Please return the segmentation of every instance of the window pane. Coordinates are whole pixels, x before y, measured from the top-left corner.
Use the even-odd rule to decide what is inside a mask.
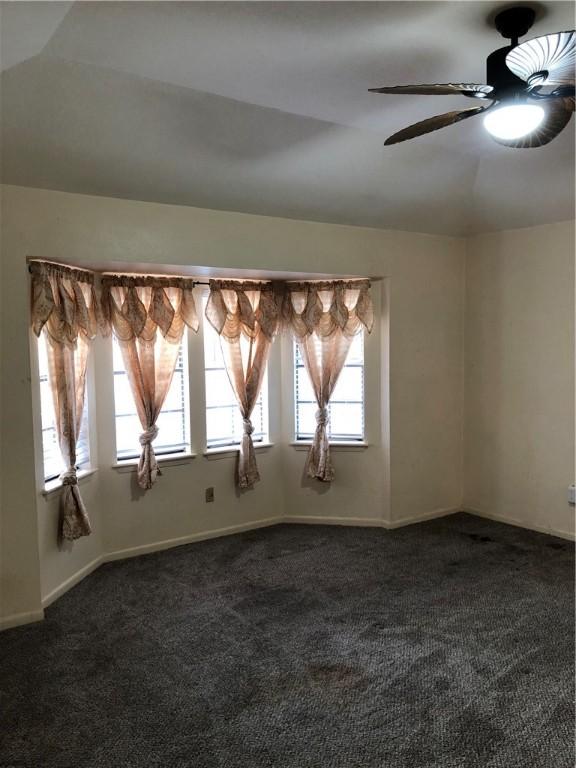
[[[85,401],[83,415],[79,434],[76,447],[76,453],[77,467],[82,467],[90,464],[90,451],[89,446],[88,423],[87,391],[85,393]]]
[[[52,394],[50,390],[50,386],[47,380],[41,381],[40,384],[41,410],[42,416],[42,428],[45,429],[49,428],[53,430],[55,421],[54,416]]]
[[[139,455],[141,449],[139,443],[138,438],[142,430],[139,419],[135,414],[128,416],[116,416],[116,447],[118,456],[125,455]]]
[[[225,370],[221,369],[219,370],[206,370],[206,404],[207,408],[226,404],[236,406],[237,402],[227,374]]]
[[[121,373],[116,373],[114,377],[114,391],[116,415],[117,416],[132,414],[136,413],[134,402],[129,383],[126,373],[124,371]]]
[[[360,440],[364,438],[364,396],[363,333],[359,333],[354,337],[344,366],[339,377],[328,408],[329,419],[327,431],[329,439],[338,440]],[[297,344],[295,342],[294,347],[295,373],[295,391],[296,439],[309,439],[313,437],[316,427],[316,415],[317,405],[308,375],[303,365]]]
[[[342,370],[331,398],[331,402],[342,401],[355,401],[357,402],[362,400],[362,368],[358,367],[346,367]]]
[[[42,430],[43,448],[44,476],[45,480],[57,477],[64,471],[65,467],[60,452],[57,439],[56,430],[53,428]]]
[[[216,368],[224,368],[224,363],[219,338],[215,331],[208,321],[205,319],[205,315],[203,315],[204,321],[204,340],[205,362],[205,369]],[[204,305],[205,308],[206,301]]]
[[[168,411],[177,410],[182,412],[182,406],[184,390],[184,375],[182,371],[175,371],[173,377],[170,388],[161,411]]]
[[[255,406],[251,418],[254,429],[252,436],[254,443],[258,440],[263,440],[266,435],[267,437],[267,426],[264,401],[264,397],[261,397]],[[264,383],[266,383],[266,379]]]
[[[154,442],[154,447],[159,449],[166,446],[173,446],[181,449],[184,442],[185,431],[184,416],[183,410],[168,412],[163,409],[157,420],[157,425],[159,432],[157,437]]]
[[[208,322],[204,320],[203,327],[205,364],[207,448],[239,444],[243,434],[243,424],[239,408],[225,368],[219,336]],[[265,372],[260,394],[251,417],[254,429],[252,436],[253,442],[261,441],[267,439],[268,428],[267,381],[267,372]],[[241,348],[243,359],[248,357],[249,341],[241,337]],[[204,308],[208,300],[204,299]]]
[[[38,356],[40,387],[40,396],[44,479],[49,480],[58,477],[66,468],[62,459],[57,438],[53,399],[49,380],[47,343],[43,333],[38,340]],[[80,432],[78,439],[76,453],[76,467],[80,468],[89,464],[88,415],[87,396],[86,392]]]
[[[305,401],[316,403],[314,392],[308,375],[303,367],[298,371],[297,382],[297,398],[298,402]]]
[[[337,438],[342,437],[347,439],[356,438],[363,434],[362,411],[362,406],[359,404],[339,404],[335,403],[330,405],[329,436]]]
[[[297,403],[297,433],[298,437],[310,437],[314,435],[317,423],[316,421],[315,414],[318,407],[316,403],[312,404]]]
[[[226,407],[207,409],[207,426],[208,444],[215,443],[220,441],[229,442],[236,442],[232,439],[238,429],[237,422],[236,413],[239,413],[237,406]]]
[[[156,422],[159,432],[153,443],[156,454],[182,452],[188,448],[188,388],[186,347],[186,335],[184,335],[171,384],[161,412]],[[139,436],[143,430],[136,409],[119,345],[114,338],[113,342],[114,382],[114,389],[116,420],[116,442],[117,458],[122,459],[138,457],[141,451]]]
[[[351,365],[357,363],[363,365],[364,359],[363,350],[364,346],[363,344],[364,340],[363,331],[354,336],[348,354],[346,364]]]

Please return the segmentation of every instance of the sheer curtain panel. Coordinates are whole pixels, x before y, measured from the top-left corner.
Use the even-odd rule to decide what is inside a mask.
[[[355,280],[357,281],[287,282],[282,309],[283,324],[290,329],[298,344],[317,402],[315,435],[307,457],[305,471],[308,477],[327,482],[333,481],[334,475],[327,432],[328,412],[327,407],[345,362],[353,337],[364,327],[370,334],[374,320],[369,280]]]
[[[224,361],[229,379],[240,409],[243,421],[243,433],[239,450],[236,481],[239,488],[250,488],[260,480],[252,438],[253,426],[250,418],[259,395],[269,355],[271,343],[278,329],[279,305],[273,283],[210,280],[210,293],[205,312],[205,316],[220,337]],[[241,341],[242,335],[248,342],[243,352]]]
[[[87,359],[90,343],[102,321],[94,288],[94,274],[88,271],[40,261],[31,261],[29,266],[32,277],[32,328],[37,337],[45,333],[50,387],[54,403],[55,421],[59,447],[66,469],[59,477],[62,483],[60,527],[59,533],[62,539],[74,540],[91,533],[90,521],[77,485],[76,451],[84,407]]]
[[[159,432],[156,423],[171,384],[185,325],[196,333],[199,324],[193,294],[194,281],[184,278],[113,275],[104,275],[102,279],[102,310],[108,330],[112,329],[120,347],[131,390],[142,429],[139,440],[142,449],[137,470],[138,485],[149,490],[161,474],[152,444]]]

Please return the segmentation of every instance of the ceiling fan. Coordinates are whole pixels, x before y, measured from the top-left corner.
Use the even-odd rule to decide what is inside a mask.
[[[495,26],[502,36],[510,40],[510,44],[491,53],[487,59],[487,84],[459,83],[395,86],[368,89],[372,92],[388,94],[460,95],[492,103],[461,110],[451,111],[416,123],[392,135],[385,141],[385,145],[396,144],[442,128],[485,112],[484,126],[497,142],[509,147],[526,148],[543,146],[553,140],[567,125],[575,109],[576,32],[572,30],[545,35],[518,44],[518,39],[527,33],[535,20],[535,11],[528,7],[513,7],[500,12],[494,19]]]

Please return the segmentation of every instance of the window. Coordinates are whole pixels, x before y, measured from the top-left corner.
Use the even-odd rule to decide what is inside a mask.
[[[332,441],[364,441],[364,335],[361,331],[354,338],[350,347],[345,365],[341,372],[328,407],[329,419],[327,427],[328,438]],[[297,343],[294,341],[295,377],[295,428],[296,440],[312,440],[317,424],[315,414],[318,407]]]
[[[49,378],[47,342],[44,334],[41,334],[38,340],[38,353],[40,388],[42,437],[44,476],[45,481],[55,480],[66,468],[60,452],[56,430],[53,398]],[[88,432],[88,415],[87,394],[86,392],[81,428],[76,450],[77,458],[76,468],[78,469],[88,466],[90,462]]]
[[[153,443],[154,451],[157,456],[185,452],[189,449],[188,408],[187,347],[185,333],[180,347],[172,382],[160,414],[156,422],[159,432]],[[138,437],[142,431],[119,345],[113,338],[114,396],[115,402],[116,448],[117,460],[139,458],[141,450]]]
[[[204,336],[206,397],[206,415],[207,447],[212,448],[239,445],[243,434],[243,425],[239,407],[226,371],[219,337],[208,321],[203,324]],[[267,395],[268,391],[266,370],[260,394],[251,416],[254,431],[252,437],[254,443],[266,441],[268,436],[268,406]],[[248,354],[249,341],[241,336],[241,347],[243,356]]]

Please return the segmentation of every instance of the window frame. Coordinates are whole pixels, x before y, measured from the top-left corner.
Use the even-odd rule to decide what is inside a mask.
[[[179,459],[192,456],[191,445],[190,413],[191,409],[190,373],[189,352],[189,337],[188,330],[185,326],[180,346],[181,350],[179,356],[182,360],[181,366],[176,366],[175,371],[182,373],[182,385],[183,393],[182,398],[183,408],[166,411],[162,408],[160,413],[172,412],[177,413],[182,412],[183,430],[185,441],[181,443],[159,447],[154,446],[154,454],[159,462]],[[112,410],[114,445],[114,467],[120,467],[135,464],[139,459],[142,452],[135,447],[134,453],[120,455],[118,450],[117,429],[117,418],[138,416],[134,403],[134,412],[118,415],[116,408],[116,389],[115,384],[117,375],[122,375],[128,377],[126,370],[116,370],[114,362],[114,347],[117,343],[113,333],[111,337],[112,351],[112,393],[113,405]],[[118,352],[121,357],[120,348]]]
[[[218,442],[210,441],[208,433],[208,411],[227,408],[233,413],[240,413],[238,403],[230,385],[233,403],[224,405],[208,406],[206,371],[224,371],[228,379],[228,375],[223,359],[222,366],[206,366],[206,356],[207,332],[218,337],[215,330],[210,326],[205,314],[206,303],[209,297],[209,291],[204,291],[201,296],[202,316],[202,329],[201,350],[203,366],[202,371],[204,394],[204,450],[206,454],[217,453],[223,453],[237,450],[241,443],[242,436],[237,440],[225,438]],[[262,432],[253,431],[252,440],[255,448],[270,446],[270,418],[269,361],[268,359],[259,396],[252,413],[260,406],[262,410]]]
[[[66,468],[61,457],[55,423],[55,418],[48,364],[48,341],[43,330],[38,337],[34,337],[35,345],[33,349],[35,356],[35,362],[34,371],[38,389],[39,452],[41,457],[42,475],[42,481],[45,489],[59,484],[60,475]],[[86,379],[83,414],[79,439],[85,447],[75,465],[77,473],[85,473],[93,470],[92,456],[93,452],[90,406],[92,398],[92,394],[88,385],[90,361],[90,353],[87,362],[88,369]],[[44,434],[49,431],[53,432],[58,454],[61,464],[60,471],[48,474],[46,470],[46,454],[44,440]],[[47,428],[44,424],[45,414],[42,405],[42,391],[45,383],[51,403],[51,414],[54,418],[53,424]],[[45,367],[41,362],[41,358],[46,355]]]
[[[367,446],[366,435],[366,335],[362,328],[357,335],[362,337],[362,363],[344,363],[341,373],[347,368],[361,368],[361,400],[329,400],[328,411],[330,415],[332,405],[345,404],[361,405],[362,432],[357,435],[351,435],[331,434],[331,420],[329,419],[327,432],[330,445],[354,446],[363,447]],[[314,433],[301,434],[298,429],[299,415],[298,404],[313,404],[317,410],[317,400],[298,400],[298,379],[299,371],[306,371],[305,366],[300,357],[297,341],[294,337],[291,341],[290,353],[292,365],[292,423],[293,445],[308,445],[312,443],[314,438]]]

